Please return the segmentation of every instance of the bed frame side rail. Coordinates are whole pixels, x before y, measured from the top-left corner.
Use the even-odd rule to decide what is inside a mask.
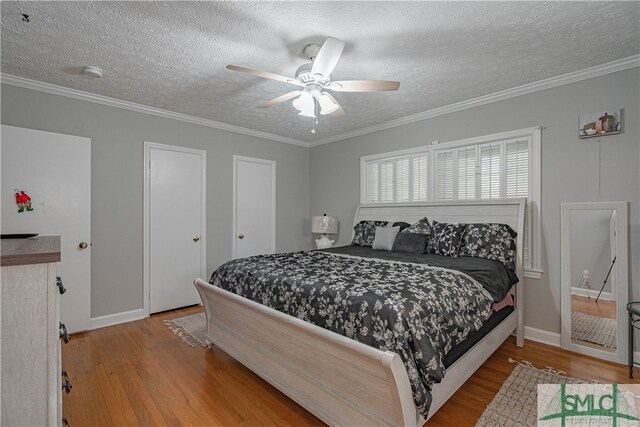
[[[415,425],[417,420],[411,389],[405,367],[397,354],[377,349],[334,333],[294,317],[282,313],[197,279],[194,283],[202,299],[207,315],[207,337],[220,348],[321,419],[331,425]]]

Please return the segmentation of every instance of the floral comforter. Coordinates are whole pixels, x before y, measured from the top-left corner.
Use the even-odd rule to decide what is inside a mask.
[[[481,284],[467,274],[454,270],[414,263],[400,262],[314,251],[257,256],[230,261],[217,269],[211,276],[211,284],[282,312],[379,349],[395,352],[402,358],[409,376],[415,403],[420,413],[426,418],[431,402],[430,390],[433,383],[441,381],[445,372],[443,360],[446,353],[470,334],[478,330],[491,314],[493,299]]]

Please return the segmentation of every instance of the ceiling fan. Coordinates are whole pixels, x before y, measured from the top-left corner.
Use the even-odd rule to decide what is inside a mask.
[[[287,93],[260,105],[259,108],[268,108],[293,99],[293,106],[299,111],[299,115],[313,118],[313,128],[310,132],[314,133],[318,115],[343,116],[345,112],[333,96],[326,91],[341,92],[365,92],[394,91],[399,88],[400,83],[395,81],[373,80],[349,80],[333,81],[331,74],[340,59],[345,43],[339,39],[328,37],[322,45],[310,44],[303,49],[304,54],[311,62],[300,66],[295,73],[295,78],[291,78],[269,72],[227,64],[227,69],[269,79],[285,82],[299,87],[299,89]]]

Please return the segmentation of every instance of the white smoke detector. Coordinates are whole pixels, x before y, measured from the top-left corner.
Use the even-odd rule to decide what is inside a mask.
[[[82,74],[89,76],[93,78],[99,78],[103,76],[103,72],[100,68],[93,66],[84,66],[82,70]]]

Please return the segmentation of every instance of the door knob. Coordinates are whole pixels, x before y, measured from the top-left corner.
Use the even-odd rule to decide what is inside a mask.
[[[196,242],[200,240],[200,237],[198,236],[193,236],[193,241]]]
[[[81,249],[86,249],[88,246],[89,245],[85,242],[80,242],[78,246],[80,250]]]
[[[239,234],[237,235],[238,239],[242,239],[244,238],[244,234]]]

